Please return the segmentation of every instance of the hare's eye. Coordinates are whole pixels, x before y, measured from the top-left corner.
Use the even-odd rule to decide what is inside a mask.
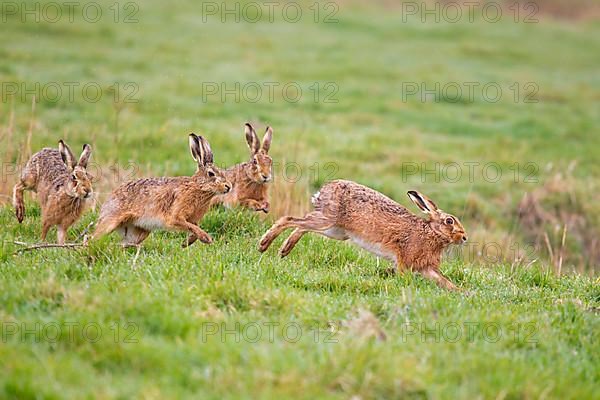
[[[211,178],[215,176],[215,173],[211,170],[208,171],[208,176],[211,177]]]
[[[448,217],[445,222],[447,223],[445,224],[452,225],[454,224],[454,220],[452,218]]]
[[[72,175],[71,177],[73,182],[77,181],[77,179],[76,175]]]
[[[253,159],[253,164],[256,165],[258,164],[258,160],[257,159]]]

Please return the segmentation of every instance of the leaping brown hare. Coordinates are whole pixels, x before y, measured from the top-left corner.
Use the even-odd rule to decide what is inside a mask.
[[[91,179],[86,170],[92,150],[88,144],[84,144],[82,154],[77,162],[69,147],[60,139],[58,149],[45,148],[33,155],[29,160],[23,170],[19,180],[13,189],[13,202],[17,219],[21,224],[25,215],[25,208],[23,194],[26,189],[36,192],[41,206],[42,222],[41,240],[45,241],[49,229],[53,226],[57,225],[57,240],[60,245],[64,244],[68,228],[77,221],[87,206],[87,201],[93,194]]]
[[[102,235],[116,230],[121,234],[123,247],[138,246],[147,238],[151,231],[159,229],[187,231],[191,233],[182,245],[186,247],[198,240],[208,244],[212,243],[211,236],[197,225],[208,210],[212,199],[215,195],[229,192],[232,186],[221,170],[213,164],[213,154],[209,144],[203,137],[191,133],[189,137],[189,147],[193,158],[197,163],[197,171],[193,176],[150,178],[144,178],[128,182],[116,188],[101,208],[99,220],[92,238],[97,238]]]
[[[379,192],[351,181],[337,180],[326,184],[313,196],[312,200],[315,210],[300,218],[285,216],[281,218],[264,234],[259,243],[259,251],[264,252],[279,234],[288,228],[296,228],[282,245],[279,253],[283,258],[290,253],[293,248],[306,232],[315,232],[330,238],[340,240],[351,240],[359,246],[379,256],[389,259],[395,263],[395,270],[407,268],[435,281],[441,287],[452,290],[458,288],[442,274],[439,269],[442,251],[451,244],[461,244],[467,241],[466,233],[458,218],[439,209],[435,203],[427,197],[415,191],[409,191],[408,196],[423,212],[429,215],[428,220],[418,217],[399,204]]]
[[[268,189],[268,184],[272,178],[272,159],[268,154],[271,144],[273,131],[271,127],[267,127],[261,144],[258,136],[250,123],[245,123],[245,136],[250,152],[251,160],[238,164],[227,169],[224,172],[229,181],[233,183],[233,188],[231,192],[224,195],[217,196],[212,200],[213,204],[222,204],[228,207],[238,205],[256,211],[269,212]]]

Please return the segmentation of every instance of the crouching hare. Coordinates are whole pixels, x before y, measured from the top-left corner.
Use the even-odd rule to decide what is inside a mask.
[[[237,204],[255,211],[269,212],[268,189],[268,183],[272,178],[272,160],[268,153],[271,144],[273,131],[271,127],[267,127],[262,143],[262,145],[253,127],[249,123],[245,123],[245,135],[251,154],[251,158],[248,162],[240,163],[224,171],[225,175],[233,183],[233,188],[231,192],[225,195],[217,196],[213,199],[213,204],[224,204],[227,208]]]
[[[197,172],[192,177],[178,177],[144,178],[128,182],[116,188],[101,208],[98,224],[93,236],[95,238],[115,230],[119,231],[124,246],[138,246],[146,239],[151,231],[160,229],[188,231],[190,234],[182,247],[190,246],[198,239],[207,244],[212,243],[212,238],[197,225],[208,210],[212,199],[215,195],[229,192],[232,186],[220,169],[213,165],[213,154],[209,144],[205,139],[192,133],[189,137],[189,146],[192,156],[197,163]]]
[[[465,231],[459,220],[454,216],[439,209],[433,201],[416,191],[409,191],[408,196],[423,212],[429,215],[428,220],[418,217],[399,204],[379,192],[351,181],[337,180],[326,184],[313,196],[312,200],[315,210],[300,218],[286,216],[279,219],[262,237],[259,244],[259,251],[264,252],[279,234],[288,228],[296,228],[280,248],[282,258],[288,254],[306,232],[315,232],[337,240],[350,240],[359,246],[379,256],[389,259],[395,263],[395,270],[407,268],[435,281],[441,287],[453,290],[458,288],[439,271],[442,251],[451,244],[462,244],[468,240]]]
[[[45,241],[48,232],[51,227],[56,225],[58,243],[62,245],[65,241],[68,228],[79,219],[93,193],[91,179],[86,170],[91,153],[91,147],[85,143],[81,156],[77,162],[69,147],[60,139],[58,149],[45,148],[33,155],[24,168],[18,181],[13,190],[13,203],[18,221],[22,224],[25,214],[25,208],[23,194],[26,189],[36,192],[41,205],[42,223],[41,240]]]

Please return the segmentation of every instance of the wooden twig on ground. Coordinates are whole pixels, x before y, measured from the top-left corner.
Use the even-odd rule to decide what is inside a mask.
[[[22,242],[17,241],[13,241],[14,244],[24,246],[28,246],[18,250],[13,254],[20,254],[24,252],[33,250],[49,248],[72,248],[83,247],[86,245],[82,243],[68,243],[62,244],[50,243],[46,243],[30,244]]]

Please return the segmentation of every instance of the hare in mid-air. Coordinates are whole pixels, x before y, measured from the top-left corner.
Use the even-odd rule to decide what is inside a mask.
[[[256,132],[250,123],[245,123],[245,137],[251,153],[251,160],[238,164],[225,170],[224,173],[233,185],[233,189],[230,193],[218,196],[213,199],[213,204],[223,204],[228,207],[235,205],[240,205],[255,211],[269,212],[268,189],[268,184],[272,179],[272,159],[268,154],[271,144],[273,131],[271,127],[267,127],[262,143],[260,141]]]
[[[408,191],[408,196],[423,212],[429,215],[428,220],[418,217],[393,200],[372,189],[351,181],[337,180],[326,184],[311,198],[315,209],[301,218],[286,216],[281,218],[264,234],[259,243],[259,251],[264,252],[279,234],[288,228],[296,228],[282,245],[280,253],[283,258],[288,254],[306,232],[315,232],[337,240],[350,240],[359,246],[379,256],[389,259],[395,263],[395,269],[407,268],[435,281],[440,286],[449,290],[457,287],[441,273],[439,268],[443,250],[451,244],[461,244],[467,241],[465,230],[458,218],[439,209],[433,201],[416,191]]]
[[[182,247],[191,246],[197,239],[208,244],[213,242],[211,236],[197,225],[210,207],[211,201],[215,195],[229,192],[232,186],[221,170],[213,164],[213,154],[209,144],[203,137],[191,133],[189,137],[189,146],[192,156],[197,163],[197,171],[193,176],[146,178],[131,181],[116,188],[101,208],[99,220],[93,238],[117,230],[121,233],[123,246],[139,246],[148,236],[151,231],[161,229],[186,231],[191,232]]]
[[[22,224],[25,214],[25,207],[23,194],[26,189],[36,192],[41,205],[42,223],[41,240],[45,241],[49,229],[53,226],[57,226],[57,240],[60,245],[64,244],[68,228],[77,221],[87,206],[87,200],[91,198],[93,194],[91,178],[86,169],[92,150],[88,144],[84,145],[78,162],[69,147],[60,139],[58,149],[45,148],[33,155],[29,160],[21,173],[20,178],[13,190],[13,203],[18,221]]]

